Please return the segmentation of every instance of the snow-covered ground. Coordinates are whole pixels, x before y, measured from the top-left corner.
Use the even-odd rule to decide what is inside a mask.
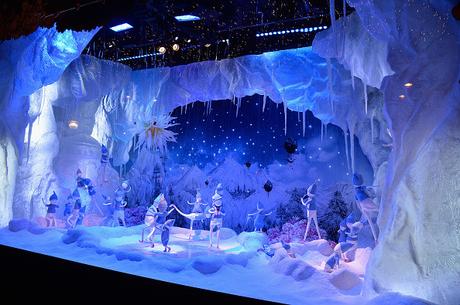
[[[369,249],[359,249],[357,257],[365,260],[341,264],[340,269],[331,274],[322,271],[326,254],[332,251],[326,241],[322,240],[301,244],[291,244],[293,251],[297,253],[296,258],[289,257],[284,249],[275,243],[276,253],[274,258],[269,258],[265,253],[255,251],[266,238],[263,233],[243,233],[238,236],[231,230],[224,228],[221,233],[222,238],[220,250],[208,248],[208,231],[197,231],[192,240],[188,240],[188,230],[174,227],[171,234],[170,245],[172,249],[170,253],[164,253],[159,237],[155,235],[155,248],[149,243],[139,243],[142,226],[125,227],[81,227],[75,230],[55,229],[43,229],[37,226],[31,226],[24,220],[24,228],[15,224],[14,229],[20,231],[14,232],[7,228],[0,229],[0,240],[1,244],[104,268],[184,285],[238,295],[290,304],[363,304],[366,300],[360,295],[363,272]],[[333,283],[339,282],[351,274],[342,275],[347,268],[351,272],[353,277],[358,280],[355,286],[349,290],[336,288]]]

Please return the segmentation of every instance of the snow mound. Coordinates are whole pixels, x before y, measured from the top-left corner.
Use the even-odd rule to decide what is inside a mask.
[[[264,244],[268,244],[268,238],[266,234],[265,233],[257,232],[243,232],[238,235],[237,241],[243,246],[243,247],[249,251],[256,251],[261,248]]]
[[[294,253],[298,254],[303,255],[308,251],[316,251],[320,253],[325,256],[330,256],[333,252],[333,250],[330,245],[328,241],[323,239],[318,239],[320,240],[315,240],[304,243],[291,243],[291,248]]]
[[[242,253],[234,254],[230,254],[226,255],[225,260],[226,263],[229,264],[239,265],[245,267],[247,266],[248,262],[248,261],[254,254],[254,252],[249,253],[245,252],[240,252]]]
[[[366,305],[391,305],[395,304],[402,305],[433,305],[436,304],[422,299],[410,296],[406,296],[399,293],[389,292],[380,295],[367,302]]]
[[[91,234],[84,230],[78,229],[70,229],[63,235],[61,239],[63,243],[68,244],[76,243],[78,247],[85,248],[99,248],[99,240]]]
[[[216,272],[221,268],[224,263],[224,261],[222,257],[218,256],[200,256],[192,263],[192,267],[198,271],[203,274],[211,274]]]
[[[349,290],[361,284],[361,280],[358,275],[346,269],[341,269],[331,274],[331,276],[329,280],[336,288],[343,290]]]
[[[26,219],[20,218],[22,219],[14,219],[10,221],[8,225],[8,229],[12,232],[17,232],[23,230],[28,230],[30,233],[35,234],[42,234],[47,231],[45,230],[47,229],[42,228],[37,224]]]
[[[275,272],[283,274],[288,276],[292,276],[296,281],[299,281],[307,279],[312,276],[316,269],[307,263],[299,259],[290,257],[287,252],[284,248],[279,248],[281,249],[276,250],[275,254],[269,263]]]

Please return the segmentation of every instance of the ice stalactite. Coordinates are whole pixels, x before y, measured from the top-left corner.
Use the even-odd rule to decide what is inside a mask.
[[[367,86],[364,82],[363,84],[363,88],[364,92],[363,91],[364,96],[365,106],[365,112],[367,115],[368,109],[368,103],[367,90]]]
[[[346,161],[348,170],[350,170],[349,152],[348,149],[348,129],[345,129],[343,130],[344,136],[345,151],[346,157]]]
[[[353,92],[355,89],[355,85],[354,72],[354,68],[352,65],[350,71],[351,77],[351,81]]]
[[[323,141],[323,135],[324,125],[322,121],[321,122],[321,128],[320,133],[321,145]]]
[[[267,96],[265,93],[263,96],[263,103],[262,112],[264,112],[266,104]]]
[[[346,16],[346,0],[343,0],[343,16]]]
[[[374,122],[375,110],[374,108],[371,114],[370,120],[371,126],[371,143],[374,143]]]
[[[298,110],[297,115],[297,119],[299,123],[300,121],[300,113]]]
[[[306,119],[306,111],[303,111],[303,115],[302,122],[303,126],[302,124],[303,132],[303,137],[305,137],[305,133]]]
[[[241,101],[242,99],[241,97],[237,97],[236,100],[236,117],[238,117],[239,110],[241,105]]]
[[[354,137],[354,128],[350,128],[352,129],[349,129],[350,133],[350,153],[351,163],[351,167],[353,174],[355,171],[355,154]]]
[[[284,125],[285,135],[287,135],[287,102],[285,101],[283,101],[284,115]]]
[[[335,26],[335,0],[329,0],[329,9],[331,22],[331,26],[334,32]]]
[[[324,124],[324,137],[327,138],[327,129],[328,123]]]
[[[328,96],[331,108],[332,113],[334,113],[334,104],[332,96],[333,95],[332,80],[332,68],[331,61],[328,57],[327,59],[327,63],[328,81]]]

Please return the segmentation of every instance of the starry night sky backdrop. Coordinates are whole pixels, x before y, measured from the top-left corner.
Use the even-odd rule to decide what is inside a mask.
[[[330,123],[327,128],[327,136],[320,140],[321,121],[313,116],[309,110],[306,114],[306,127],[305,136],[303,138],[301,113],[299,118],[298,113],[288,110],[287,136],[284,132],[284,112],[283,105],[274,103],[268,97],[264,113],[262,111],[263,97],[259,95],[244,97],[237,118],[235,105],[229,101],[213,101],[211,114],[206,114],[206,105],[201,102],[196,102],[187,106],[187,112],[178,108],[173,111],[172,115],[178,125],[171,128],[177,134],[177,143],[168,144],[168,159],[175,163],[193,165],[204,168],[207,163],[220,164],[228,155],[242,164],[248,161],[264,167],[276,161],[288,165],[288,155],[284,147],[284,143],[289,137],[297,141],[298,146],[297,153],[305,155],[309,163],[322,171],[326,171],[336,178],[330,181],[350,180],[351,171],[347,168],[343,133],[341,129]],[[372,168],[359,146],[359,141],[355,137],[356,169],[366,176],[372,175]]]

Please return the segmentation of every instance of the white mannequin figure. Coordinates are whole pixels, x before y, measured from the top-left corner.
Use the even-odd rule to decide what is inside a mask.
[[[254,232],[258,231],[261,232],[264,226],[264,220],[265,216],[268,216],[272,214],[272,212],[267,213],[263,213],[264,209],[263,205],[259,202],[258,201],[257,207],[257,211],[254,213],[248,214],[248,220],[250,216],[255,216],[254,221]]]
[[[211,213],[210,232],[209,231],[210,242],[209,247],[212,247],[213,243],[213,234],[214,230],[216,230],[216,234],[217,244],[216,248],[219,249],[220,234],[220,230],[222,226],[223,215],[224,217],[225,215],[226,214],[222,212],[222,196],[217,193],[217,190],[216,192],[212,198],[213,202],[212,207],[209,211],[210,215]]]
[[[319,229],[317,217],[317,210],[315,197],[316,193],[317,187],[315,183],[313,183],[313,184],[309,186],[307,190],[307,194],[302,197],[301,200],[302,205],[306,206],[307,208],[307,225],[304,237],[304,241],[306,240],[311,222],[313,220],[315,224],[316,229],[318,236],[319,239],[321,239],[321,235]],[[304,199],[307,195],[308,198],[305,202]]]
[[[355,173],[352,178],[353,184],[355,188],[355,198],[359,208],[361,211],[364,217],[368,222],[375,242],[377,242],[377,229],[373,223],[371,215],[378,212],[378,207],[373,201],[370,193],[365,185],[363,185],[363,178],[361,174]]]

